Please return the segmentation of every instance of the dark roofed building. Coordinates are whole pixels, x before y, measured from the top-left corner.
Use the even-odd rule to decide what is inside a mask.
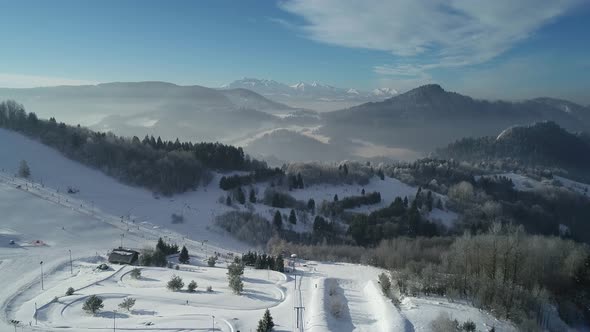
[[[129,249],[117,248],[112,251],[109,256],[108,259],[109,262],[115,264],[121,264],[134,265],[138,262],[139,252]]]

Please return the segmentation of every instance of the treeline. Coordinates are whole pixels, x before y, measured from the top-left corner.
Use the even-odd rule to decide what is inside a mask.
[[[521,330],[532,331],[543,329],[554,331],[567,330],[553,313],[552,307],[556,307],[560,317],[571,326],[576,327],[590,321],[590,316],[587,309],[590,305],[590,253],[587,246],[566,239],[525,234],[521,227],[494,225],[487,232],[475,235],[466,234],[458,237],[409,238],[401,237],[381,241],[377,246],[372,248],[344,245],[301,245],[274,238],[269,241],[268,248],[270,253],[297,252],[302,259],[341,261],[374,265],[390,270],[394,294],[399,299],[406,295],[435,294],[454,299],[468,300],[476,306],[492,312],[499,317],[507,318],[517,323]]]
[[[254,183],[276,178],[281,178],[284,176],[284,172],[280,168],[276,168],[272,169],[264,167],[265,168],[257,168],[252,172],[248,174],[244,175],[233,175],[228,177],[224,176],[220,179],[219,186],[222,190],[229,190],[237,188],[242,186],[246,186]]]
[[[332,164],[309,162],[304,163],[290,163],[283,168],[287,174],[297,174],[297,180],[300,176],[304,179],[305,185],[322,184],[320,183],[333,184],[344,184],[342,183],[364,185],[368,184],[371,178],[377,176],[384,180],[384,172],[378,167],[374,167],[369,163],[349,162],[336,164]],[[290,186],[296,189],[298,186]]]
[[[287,193],[276,190],[271,187],[265,190],[262,202],[266,205],[277,208],[292,208],[300,210],[305,210],[307,206],[305,202],[297,200],[294,197]]]
[[[392,203],[388,207],[372,212],[368,215],[362,214],[354,214],[350,217],[348,233],[358,245],[365,246],[373,246],[385,239],[389,239],[401,236],[434,236],[440,234],[437,226],[433,223],[423,218],[418,207],[422,200],[415,199],[410,203],[407,198],[396,197]],[[416,197],[421,197],[420,191]]]
[[[337,195],[334,196],[334,201],[330,202],[325,201],[321,203],[319,212],[324,215],[329,216],[337,216],[344,212],[345,209],[351,209],[359,207],[363,205],[370,205],[377,204],[381,202],[381,196],[379,192],[374,192],[366,194],[359,196],[350,196],[339,199]]]
[[[256,252],[247,251],[249,252],[242,255],[242,261],[246,266],[250,266],[256,269],[268,269],[280,272],[284,272],[284,260],[282,254],[279,254],[275,256],[271,255],[263,254],[259,254]]]
[[[245,155],[242,149],[218,143],[197,143],[174,141],[164,141],[160,138],[146,136],[142,141],[137,137],[127,138],[108,133],[95,132],[84,127],[67,125],[62,122],[58,123],[55,118],[44,120],[38,119],[35,113],[26,113],[23,106],[13,101],[0,102],[0,127],[16,131],[35,139],[39,139],[42,143],[58,150],[69,158],[98,169],[124,182],[145,187],[166,194],[182,192],[196,188],[199,184],[207,184],[212,178],[209,169],[253,171],[264,172],[268,169],[266,164],[252,159]]]

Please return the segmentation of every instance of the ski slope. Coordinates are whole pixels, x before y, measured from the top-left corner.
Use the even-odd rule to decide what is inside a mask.
[[[195,191],[169,197],[158,197],[148,190],[123,184],[97,170],[85,166],[64,157],[57,151],[17,133],[0,129],[0,168],[6,177],[15,176],[20,160],[26,160],[31,170],[31,181],[47,189],[47,193],[56,195],[65,193],[68,187],[77,188],[79,192],[72,195],[67,195],[69,200],[98,213],[102,212],[119,217],[123,220],[153,228],[165,228],[195,240],[207,241],[211,245],[236,250],[244,250],[245,246],[235,241],[229,241],[223,233],[214,231],[212,227],[213,217],[231,208],[216,202],[224,193],[217,185],[221,176],[217,174],[208,187],[202,187]],[[174,213],[184,215],[184,223],[172,224],[170,216]]]

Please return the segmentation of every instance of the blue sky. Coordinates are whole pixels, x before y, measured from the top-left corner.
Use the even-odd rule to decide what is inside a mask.
[[[24,1],[0,2],[3,18],[0,22],[0,85],[18,87],[117,81],[162,80],[182,84],[196,84],[215,87],[243,77],[269,78],[288,83],[314,80],[338,86],[365,89],[387,86],[403,91],[424,83],[438,83],[449,89],[479,97],[517,99],[543,95],[566,98],[590,105],[590,2],[586,0],[429,0],[360,0],[204,1]]]

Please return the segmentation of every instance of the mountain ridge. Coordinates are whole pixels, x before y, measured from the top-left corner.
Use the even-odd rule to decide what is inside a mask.
[[[380,100],[384,97],[389,97],[398,94],[396,90],[388,88],[380,88],[369,91],[363,91],[352,87],[346,88],[341,88],[326,84],[323,84],[316,81],[309,83],[301,81],[291,85],[272,80],[247,77],[222,85],[222,89],[237,88],[246,88],[254,91],[266,96],[279,96],[295,98],[315,99],[350,100],[363,101]]]
[[[455,92],[448,92],[436,83],[418,87],[380,102],[371,102],[323,114],[325,125],[321,132],[328,136],[342,136],[342,133],[352,133],[359,138],[390,146],[400,146],[401,142],[419,150],[428,151],[438,147],[434,144],[445,144],[467,136],[493,135],[509,126],[523,125],[540,121],[553,121],[570,131],[590,131],[590,109],[571,102],[546,97],[520,101],[492,101],[477,99]],[[425,133],[432,135],[430,140],[424,139]]]

